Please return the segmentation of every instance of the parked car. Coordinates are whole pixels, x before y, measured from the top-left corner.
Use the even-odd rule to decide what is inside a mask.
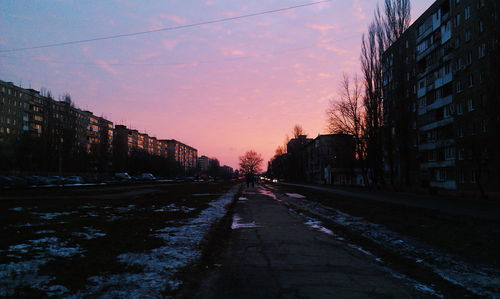
[[[128,173],[124,172],[125,173],[115,173],[115,177],[116,179],[125,181],[132,180],[132,178]]]
[[[37,181],[37,185],[46,185],[50,184],[50,182],[48,178],[43,176],[31,176]]]
[[[56,184],[54,185],[64,184],[64,178],[60,176],[51,176],[47,179],[49,180],[49,184]]]
[[[142,173],[140,177],[142,179],[140,180],[149,181],[155,181],[156,179],[156,178],[153,174],[149,173]]]
[[[84,183],[84,181],[83,177],[79,176],[71,176],[66,178],[65,179],[65,183],[70,184],[80,184]]]

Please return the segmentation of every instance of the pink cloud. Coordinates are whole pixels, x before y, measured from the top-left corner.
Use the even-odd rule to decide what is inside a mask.
[[[172,40],[162,40],[162,43],[163,47],[169,51],[173,50],[178,43],[178,41]]]
[[[109,64],[109,62],[102,60],[97,60],[96,63],[99,67],[108,72],[114,75],[117,75],[118,73],[118,71]]]
[[[312,24],[314,25],[309,25],[309,28],[319,31],[322,33],[325,33],[331,30],[339,28],[337,26],[331,25],[324,25]]]
[[[362,5],[359,0],[354,0],[352,5],[354,18],[355,17],[359,20],[365,20],[366,18],[367,17]]]
[[[224,56],[234,56],[241,57],[246,55],[246,54],[243,50],[228,48],[222,48],[221,50]]]
[[[176,24],[186,24],[187,22],[185,18],[175,15],[168,14],[162,13],[158,16],[162,19],[166,19]]]

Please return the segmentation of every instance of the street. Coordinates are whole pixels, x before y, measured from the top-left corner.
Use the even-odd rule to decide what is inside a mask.
[[[255,188],[246,188],[235,207],[231,240],[222,256],[219,269],[212,272],[199,291],[197,298],[379,298],[413,298],[439,295],[430,287],[420,284],[387,268],[372,255],[338,237],[335,233],[322,226],[312,219],[298,214],[287,207],[271,192],[262,185]]]

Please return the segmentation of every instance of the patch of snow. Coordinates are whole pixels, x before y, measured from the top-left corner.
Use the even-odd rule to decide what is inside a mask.
[[[143,271],[139,273],[124,273],[109,275],[100,275],[89,278],[90,283],[85,289],[75,294],[75,298],[86,297],[115,298],[161,298],[164,290],[174,290],[180,288],[181,282],[175,279],[174,275],[179,269],[188,265],[201,257],[200,245],[204,237],[213,223],[226,214],[226,207],[233,199],[238,189],[237,185],[216,200],[209,203],[209,207],[201,212],[197,217],[179,222],[171,222],[176,226],[169,226],[156,231],[156,235],[164,240],[164,246],[146,252],[136,253],[125,253],[118,256],[118,260],[122,263],[142,267]]]
[[[35,234],[52,234],[56,232],[55,230],[42,230],[35,232]]]
[[[22,253],[26,253],[30,250],[28,250],[31,246],[29,244],[25,244],[24,243],[20,244],[14,245],[9,246],[8,251],[11,252]]]
[[[248,198],[244,197],[240,197],[239,196],[238,201],[248,201]]]
[[[106,236],[106,234],[95,228],[91,227],[85,227],[83,228],[87,231],[85,232],[74,232],[71,234],[78,237],[82,237],[88,240]]]
[[[234,229],[249,228],[256,228],[261,226],[256,225],[255,222],[250,222],[248,223],[242,222],[242,218],[240,217],[236,214],[234,214],[233,217],[232,226],[231,224],[231,229],[236,230]]]
[[[74,212],[62,212],[46,213],[42,213],[34,212],[32,214],[37,216],[42,219],[47,220],[51,220],[57,217],[62,216],[66,216],[71,215],[76,213]]]
[[[10,211],[14,211],[19,212],[23,211],[25,209],[22,207],[18,207],[14,208],[11,208]]]
[[[307,198],[306,197],[300,194],[296,193],[284,193],[289,197],[301,199]]]
[[[308,217],[306,222],[304,224],[319,231],[327,234],[333,236],[335,236],[334,232],[322,226],[322,222],[318,220]]]

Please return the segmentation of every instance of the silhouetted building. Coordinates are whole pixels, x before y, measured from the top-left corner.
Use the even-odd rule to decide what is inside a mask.
[[[304,146],[304,150],[306,155],[305,162],[305,172],[307,181],[312,183],[335,184],[355,184],[354,161],[355,157],[354,150],[354,143],[352,135],[342,134],[329,134],[327,135],[319,135]]]
[[[383,55],[383,77],[386,136],[385,161],[387,178],[395,184],[404,184],[410,186],[432,187],[453,190],[481,190],[500,191],[500,137],[498,129],[500,112],[498,99],[499,89],[499,27],[500,3],[496,1],[474,0],[438,0],[416,20],[413,24]]]

